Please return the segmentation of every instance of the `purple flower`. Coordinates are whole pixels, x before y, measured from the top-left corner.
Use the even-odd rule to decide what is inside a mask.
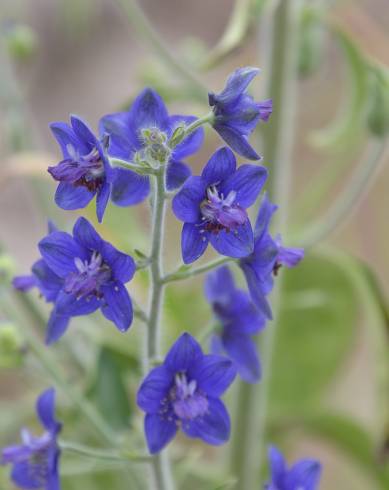
[[[271,203],[265,194],[260,208],[256,222],[254,233],[254,248],[252,253],[238,262],[245,276],[250,294],[254,303],[264,316],[270,319],[272,318],[271,309],[266,296],[271,292],[273,285],[273,276],[277,275],[279,268],[283,265],[290,267],[297,265],[304,256],[304,250],[295,248],[286,248],[281,245],[280,237],[273,239],[269,232],[269,226],[273,215],[278,207]]]
[[[190,438],[199,438],[210,445],[219,445],[224,443],[229,439],[230,431],[230,421],[228,413],[220,397],[234,380],[236,371],[231,362],[224,357],[213,355],[204,355],[199,344],[190,334],[184,333],[173,345],[167,355],[163,364],[151,370],[140,386],[137,397],[137,402],[140,408],[146,412],[145,421],[145,433],[149,451],[153,454],[158,452],[172,440],[179,428]]]
[[[186,157],[196,152],[201,147],[204,137],[204,132],[202,128],[197,129],[173,149],[169,149],[168,142],[175,129],[182,124],[188,125],[197,119],[193,116],[174,115],[170,116],[162,99],[153,89],[145,88],[134,101],[129,111],[106,115],[100,121],[100,131],[109,135],[109,145],[108,152],[110,156],[133,162],[137,158],[158,161],[169,161],[167,168],[167,190],[177,189],[191,175],[191,170],[182,160]],[[126,206],[130,204],[135,204],[147,197],[150,187],[149,178],[125,169],[117,169],[117,176],[113,184],[112,199],[116,204]]]
[[[39,419],[45,431],[41,436],[37,437],[33,435],[26,429],[22,429],[21,434],[22,444],[18,446],[10,446],[3,449],[1,453],[1,464],[13,464],[11,478],[15,485],[21,488],[30,489],[60,490],[60,484],[58,470],[58,465],[60,454],[60,450],[57,443],[57,436],[61,429],[61,425],[55,418],[55,390],[51,388],[42,393],[37,400],[36,408]]]
[[[42,258],[35,263],[32,268],[32,275],[14,278],[14,286],[24,291],[32,287],[37,287],[46,300],[55,304],[49,320],[46,341],[49,345],[59,339],[65,332],[71,317],[90,314],[100,308],[104,316],[115,324],[120,331],[125,332],[130,326],[133,318],[132,303],[124,284],[131,280],[135,271],[135,264],[132,257],[119,251],[100,237],[89,222],[84,218],[79,218],[73,228],[73,236],[67,233],[59,231],[53,231],[40,241],[39,248]]]
[[[246,292],[236,288],[232,274],[228,267],[224,266],[209,274],[205,282],[205,294],[213,309],[215,315],[221,326],[221,331],[211,337],[211,349],[214,354],[226,353],[229,358],[234,362],[242,379],[250,383],[256,383],[260,378],[261,370],[256,345],[251,336],[264,328],[265,324],[265,318],[257,309]]]
[[[260,159],[260,157],[251,146],[248,141],[248,137],[255,128],[259,120],[267,122],[272,112],[272,99],[261,102],[255,102],[251,96],[247,94],[246,89],[255,76],[259,73],[259,69],[250,67],[244,67],[236,70],[230,75],[223,91],[219,94],[209,93],[209,103],[212,108],[213,106],[214,120],[212,124],[214,128],[228,145],[235,151],[246,158],[254,160]]]
[[[63,155],[63,160],[56,165],[48,168],[49,172],[55,180],[60,181],[55,196],[55,201],[60,208],[67,210],[71,210],[83,208],[96,196],[96,211],[99,222],[101,222],[111,193],[111,186],[115,171],[111,168],[107,159],[104,154],[103,142],[97,139],[83,120],[76,116],[70,116],[71,125],[61,122],[52,123],[50,127],[61,148]]]
[[[316,490],[318,487],[321,474],[321,465],[317,460],[309,459],[304,459],[297,462],[289,469],[287,468],[285,460],[282,454],[274,447],[270,447],[269,452],[269,457],[271,469],[271,479],[265,486],[265,490]]]
[[[173,210],[177,218],[184,221],[181,240],[183,260],[187,264],[193,262],[203,254],[209,243],[221,254],[235,258],[239,258],[249,255],[253,250],[254,242],[253,233],[246,209],[254,203],[267,178],[267,170],[261,166],[250,164],[243,164],[237,170],[235,156],[229,148],[223,147],[214,153],[204,168],[200,176],[193,176],[188,179],[173,200]]]

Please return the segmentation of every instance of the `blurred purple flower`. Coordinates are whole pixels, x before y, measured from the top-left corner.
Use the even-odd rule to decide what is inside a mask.
[[[271,99],[256,103],[251,95],[247,94],[246,89],[255,76],[259,73],[259,69],[251,67],[245,67],[235,70],[229,77],[225,87],[220,94],[209,93],[209,103],[212,108],[213,106],[214,120],[212,124],[214,128],[228,145],[239,154],[249,159],[256,160],[261,158],[248,142],[248,137],[252,132],[260,120],[267,122],[272,112],[272,103]]]
[[[111,186],[115,171],[110,166],[104,152],[104,141],[98,140],[83,120],[76,116],[70,116],[71,125],[61,122],[52,123],[50,127],[61,148],[63,155],[63,160],[56,165],[48,168],[49,172],[55,180],[60,181],[55,196],[55,201],[60,208],[67,210],[72,210],[86,207],[96,194],[96,211],[99,222],[101,222],[111,193]]]
[[[254,305],[246,292],[236,288],[231,271],[226,266],[209,273],[205,282],[205,294],[213,309],[215,315],[221,326],[221,331],[213,335],[211,339],[211,349],[214,354],[220,354],[225,353],[235,364],[241,377],[247,382],[254,383],[260,379],[261,372],[257,349],[252,335],[257,333],[265,327],[266,320]]]
[[[198,151],[203,142],[204,132],[202,128],[197,129],[172,150],[168,147],[167,143],[177,127],[183,124],[188,125],[197,119],[193,116],[174,115],[170,116],[162,99],[153,89],[145,88],[134,101],[129,111],[116,113],[104,116],[100,121],[100,128],[101,134],[109,134],[108,152],[110,156],[132,162],[137,154],[142,156],[148,150],[147,158],[168,158],[169,163],[167,169],[167,190],[177,189],[191,174],[191,170],[182,160],[186,157]],[[113,184],[112,199],[115,204],[123,206],[135,204],[146,198],[150,189],[149,178],[135,173],[126,169],[118,169]]]
[[[11,478],[15,485],[22,488],[29,489],[60,490],[60,485],[58,469],[58,465],[60,454],[60,450],[57,443],[57,436],[61,429],[61,425],[55,418],[55,390],[51,388],[41,394],[38,398],[36,408],[39,419],[45,431],[40,437],[33,436],[27,429],[22,429],[21,434],[22,444],[18,446],[10,446],[3,449],[1,453],[1,464],[12,464]]]
[[[46,338],[46,342],[50,344],[59,339],[65,332],[71,317],[90,314],[100,308],[105,317],[114,323],[120,331],[124,332],[129,328],[132,322],[133,314],[131,299],[124,284],[131,280],[135,272],[135,264],[132,257],[119,251],[100,237],[89,222],[84,218],[79,218],[73,227],[73,236],[67,233],[59,231],[53,231],[40,241],[39,247],[42,257],[32,266],[32,276],[23,276],[14,278],[14,286],[23,291],[35,286],[48,302],[54,302],[54,308],[50,316]]]
[[[137,402],[140,408],[146,412],[145,421],[145,434],[150,453],[157,453],[173,439],[179,427],[189,438],[199,438],[210,445],[219,445],[224,443],[229,439],[230,431],[230,419],[227,411],[220,397],[234,380],[236,372],[231,361],[224,357],[213,355],[204,355],[199,344],[191,335],[185,333],[173,344],[166,357],[163,364],[151,370],[140,386],[137,397]]]
[[[246,209],[254,203],[262,188],[267,178],[267,171],[265,167],[251,164],[243,164],[237,170],[235,156],[229,148],[223,147],[214,153],[204,168],[200,176],[193,176],[188,179],[173,200],[173,210],[177,218],[184,221],[181,243],[183,260],[187,264],[196,260],[206,251],[209,241],[220,254],[236,258],[240,258],[252,253],[254,244],[253,233]]]
[[[309,459],[303,459],[294,464],[290,469],[287,468],[285,460],[283,456],[276,447],[270,447],[269,452],[269,456],[271,471],[270,481],[265,486],[265,490],[316,490],[318,487],[321,474],[321,465],[317,460]]]

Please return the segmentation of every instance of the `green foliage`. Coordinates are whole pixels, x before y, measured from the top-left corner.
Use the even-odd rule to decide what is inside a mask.
[[[273,362],[271,384],[271,395],[272,411],[290,414],[307,410],[322,394],[325,388],[337,372],[352,344],[357,312],[355,307],[356,299],[352,284],[346,274],[332,260],[316,255],[310,255],[294,270],[285,272],[285,292]]]

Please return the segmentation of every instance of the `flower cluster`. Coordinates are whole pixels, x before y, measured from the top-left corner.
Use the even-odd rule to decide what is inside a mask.
[[[156,190],[151,203],[157,217],[158,211],[157,192],[162,178],[162,200],[173,194],[172,211],[183,224],[181,243],[183,263],[191,264],[203,255],[209,244],[244,272],[248,291],[236,287],[231,270],[226,266],[209,273],[205,283],[205,295],[212,308],[217,326],[212,333],[209,354],[204,353],[199,343],[189,333],[183,333],[169,350],[163,362],[148,373],[140,386],[137,396],[138,406],[145,412],[144,429],[150,454],[160,452],[174,437],[179,429],[190,438],[198,438],[211,445],[226,443],[230,434],[230,418],[221,398],[238,373],[245,382],[254,383],[260,379],[261,371],[254,335],[261,331],[272,316],[268,298],[280,266],[294,267],[303,258],[303,250],[283,247],[280,237],[273,238],[269,231],[270,221],[276,208],[264,194],[255,225],[251,223],[248,210],[257,200],[267,180],[267,168],[256,163],[238,164],[233,151],[250,160],[260,160],[259,156],[249,143],[249,138],[259,121],[267,121],[272,111],[272,101],[257,102],[247,92],[249,84],[258,73],[257,69],[248,67],[235,70],[220,94],[209,93],[210,114],[203,118],[181,115],[169,115],[162,99],[154,90],[147,88],[138,95],[128,111],[105,115],[100,120],[98,137],[78,116],[71,116],[69,125],[62,122],[52,123],[51,129],[62,150],[63,159],[47,170],[59,183],[54,200],[63,210],[83,209],[96,196],[97,220],[102,222],[109,199],[118,206],[131,206],[142,202],[150,193],[150,180],[155,178]],[[89,221],[80,216],[74,225],[72,234],[60,231],[50,223],[48,234],[38,244],[41,257],[32,267],[31,274],[14,278],[14,286],[22,292],[36,287],[45,300],[53,305],[47,328],[46,343],[51,344],[64,334],[72,317],[90,314],[98,310],[122,332],[128,331],[133,319],[132,302],[125,285],[134,277],[137,265],[131,256],[118,250],[100,236]],[[54,420],[54,391],[49,389],[38,400],[38,414],[47,432],[38,439],[23,431],[23,445],[4,449],[2,458],[4,463],[13,463],[12,480],[22,488],[59,489],[58,466],[59,451],[56,438],[61,426]],[[272,453],[272,479],[268,490],[314,489],[313,483],[308,483],[308,471],[292,470],[288,473],[274,449]],[[197,152],[203,144],[205,123],[210,123],[228,146],[218,149],[209,159],[199,176],[194,176],[184,159]],[[153,274],[160,269],[153,252],[146,260]],[[143,316],[151,332],[151,314]],[[156,277],[160,287],[165,277]]]

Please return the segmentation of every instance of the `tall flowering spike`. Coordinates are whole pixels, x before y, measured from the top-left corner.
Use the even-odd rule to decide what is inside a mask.
[[[83,120],[76,116],[71,116],[71,125],[61,122],[52,123],[50,127],[62,150],[63,158],[57,165],[49,167],[48,171],[59,184],[55,196],[55,201],[60,208],[67,210],[71,210],[83,208],[96,196],[96,211],[99,222],[101,222],[111,193],[111,185],[115,172],[110,166],[104,152],[104,142],[97,138]]]
[[[266,193],[261,204],[255,226],[254,235],[254,243],[253,252],[239,261],[239,264],[245,276],[250,294],[254,303],[264,316],[270,319],[273,317],[267,297],[273,287],[273,276],[276,276],[280,267],[284,265],[288,267],[294,267],[300,262],[304,255],[304,250],[296,248],[286,248],[281,245],[281,239],[278,235],[274,240],[269,232],[269,228],[272,217],[277,207],[270,202]]]
[[[311,459],[303,459],[295,463],[292,467],[288,469],[284,458],[277,448],[273,447],[269,447],[269,458],[271,474],[270,476],[270,480],[265,486],[265,490],[317,490],[319,487],[319,480],[320,482],[322,468],[319,461]]]
[[[223,147],[214,153],[204,168],[200,176],[193,176],[188,179],[173,200],[173,210],[177,218],[184,222],[182,233],[182,254],[184,262],[188,264],[198,259],[205,251],[209,242],[220,254],[236,258],[244,257],[253,252],[254,241],[253,232],[246,210],[254,203],[262,188],[267,178],[267,171],[265,167],[251,164],[243,164],[237,170],[235,156],[229,148]]]
[[[153,89],[145,88],[134,101],[129,111],[111,114],[103,117],[100,122],[100,128],[101,134],[109,134],[108,152],[110,156],[129,161],[144,160],[158,164],[168,161],[167,174],[167,190],[172,190],[180,187],[191,174],[191,170],[182,160],[197,151],[201,147],[204,137],[204,130],[200,127],[172,150],[168,143],[176,128],[182,125],[188,125],[197,119],[193,116],[169,115],[162,99]],[[131,171],[119,168],[113,183],[112,199],[115,204],[125,206],[138,203],[147,197],[150,187],[148,177],[141,176]]]
[[[256,345],[251,336],[264,328],[266,322],[264,317],[253,304],[248,294],[244,291],[236,288],[231,271],[225,266],[214,271],[207,276],[205,283],[205,294],[221,327],[220,332],[215,333],[211,339],[211,348],[214,354],[225,353],[235,364],[242,379],[250,383],[256,383],[260,378],[261,370]]]
[[[37,437],[33,435],[26,429],[22,429],[21,434],[22,444],[4,448],[1,453],[1,464],[12,464],[11,478],[14,484],[18,487],[25,489],[60,490],[60,484],[58,468],[60,454],[60,450],[57,443],[57,436],[61,429],[61,425],[55,418],[55,390],[51,388],[41,394],[38,399],[36,408],[38,417],[45,431],[41,436]]]
[[[251,67],[246,67],[235,70],[229,77],[225,87],[220,94],[209,93],[209,104],[213,108],[214,118],[212,125],[226,143],[235,151],[239,154],[251,160],[258,160],[260,157],[248,142],[248,137],[253,131],[260,120],[267,122],[272,112],[272,100],[270,99],[260,102],[255,102],[252,96],[247,93],[248,86],[255,76],[259,73],[259,69]]]
[[[131,280],[135,272],[135,264],[132,257],[121,252],[100,237],[90,223],[84,218],[79,218],[73,229],[73,235],[60,231],[53,231],[40,241],[39,246],[42,258],[33,265],[31,275],[14,278],[14,286],[23,291],[33,286],[37,287],[46,300],[54,305],[48,324],[46,342],[50,344],[56,341],[65,333],[71,317],[90,314],[100,308],[104,316],[115,324],[118,329],[122,332],[126,331],[132,323],[133,313],[131,299],[124,284]],[[26,277],[31,279],[29,285]]]
[[[144,425],[146,438],[149,450],[153,454],[157,453],[173,439],[179,428],[190,438],[199,438],[210,445],[219,445],[224,443],[229,439],[230,431],[230,421],[228,413],[220,397],[226,390],[235,378],[236,371],[231,361],[224,357],[213,355],[204,355],[199,344],[190,334],[185,333],[173,344],[162,365],[152,369],[140,386],[137,396],[138,406],[146,413]]]

